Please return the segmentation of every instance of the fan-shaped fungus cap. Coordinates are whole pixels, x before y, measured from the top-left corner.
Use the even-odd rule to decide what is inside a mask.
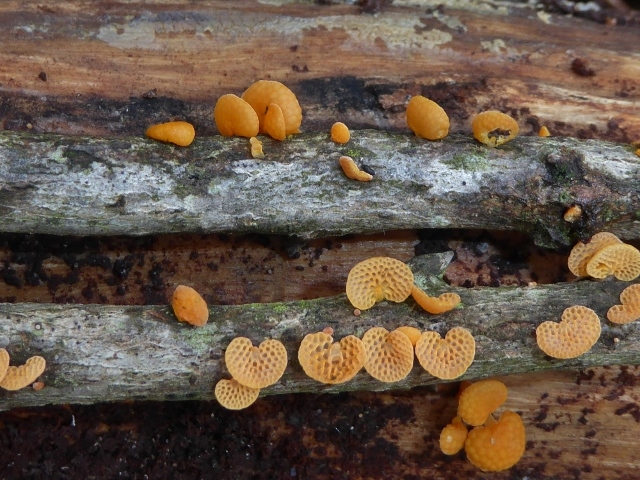
[[[205,301],[196,290],[191,287],[183,285],[178,285],[172,295],[171,303],[174,313],[179,321],[188,323],[192,325],[200,327],[205,325],[208,321],[209,313],[208,307]]]
[[[612,322],[618,324],[624,324],[632,322],[640,318],[640,284],[634,284],[624,289],[621,294],[620,298],[622,305],[615,305],[610,308],[607,313],[607,318]]]
[[[461,300],[458,294],[451,292],[442,293],[439,297],[431,297],[418,287],[414,285],[411,290],[411,294],[417,304],[421,306],[423,309],[432,314],[440,314],[451,310],[459,304]]]
[[[191,144],[195,137],[195,129],[190,123],[182,121],[174,121],[150,126],[145,133],[147,137],[157,140],[165,142],[173,143],[179,146],[187,146]]]
[[[439,442],[442,452],[446,455],[456,455],[464,446],[468,433],[467,427],[463,423],[459,416],[453,418],[451,423],[445,426],[441,433]]]
[[[230,136],[255,137],[259,131],[259,124],[258,117],[256,113],[249,103],[237,96],[232,94],[227,94],[220,97],[217,101],[213,113],[216,126],[221,135],[226,136]]]
[[[586,266],[596,252],[607,246],[617,244],[623,243],[618,237],[613,234],[606,232],[601,232],[592,236],[590,240],[586,243],[578,242],[573,248],[569,256],[568,263],[569,270],[575,275],[579,277],[587,276]]]
[[[476,115],[472,121],[472,129],[474,136],[479,142],[492,147],[496,147],[505,143],[513,139],[518,134],[519,130],[518,124],[513,118],[508,115],[498,111],[490,110]]]
[[[6,374],[9,367],[10,359],[9,353],[8,353],[6,349],[2,348],[0,348],[0,381],[3,379]]]
[[[226,408],[232,410],[238,410],[246,408],[255,402],[259,395],[261,389],[248,387],[240,383],[234,379],[229,380],[223,379],[216,384],[214,392],[216,398],[221,405]]]
[[[409,326],[402,326],[396,329],[396,330],[401,332],[405,334],[410,340],[413,346],[415,346],[417,342],[420,338],[422,332],[418,328]]]
[[[631,245],[621,243],[607,246],[597,251],[591,258],[587,264],[586,268],[587,274],[595,278],[603,278],[611,274],[619,280],[626,281],[632,281],[640,275],[640,251]]]
[[[516,464],[524,453],[526,442],[525,428],[521,418],[517,413],[510,411],[505,411],[497,422],[489,426],[479,426],[470,431],[465,442],[465,451],[470,462],[477,467],[484,471],[499,471],[507,469]]]
[[[278,105],[282,111],[285,123],[285,134],[288,135],[300,132],[299,128],[302,120],[302,111],[294,93],[282,83],[276,81],[260,80],[253,84],[242,94],[242,98],[251,105],[258,116],[260,127],[260,132],[266,133],[264,126],[264,118],[269,104],[274,103]]]
[[[475,356],[475,340],[469,331],[461,327],[453,327],[446,335],[444,339],[435,331],[423,332],[415,347],[415,353],[422,367],[430,374],[441,379],[454,379],[462,375],[472,363]]]
[[[381,327],[374,327],[366,331],[362,339],[365,351],[365,361],[364,366],[367,372],[373,377],[382,382],[395,382],[404,379],[412,369],[414,356],[413,347],[408,337],[400,331],[396,330],[390,332]]]
[[[276,103],[270,103],[264,116],[264,132],[276,140],[282,141],[286,139],[285,120],[282,110]]]
[[[549,321],[541,323],[536,330],[537,343],[543,352],[552,357],[562,359],[574,358],[588,351],[597,341],[601,332],[600,320],[594,311],[584,306],[573,306],[564,310],[560,323]]]
[[[414,278],[410,268],[401,261],[388,257],[372,257],[355,265],[349,272],[346,287],[347,296],[354,307],[363,310],[371,308],[375,303],[384,299],[396,302],[402,302],[410,295]]]
[[[305,335],[298,352],[298,359],[304,371],[310,377],[325,384],[339,384],[352,379],[364,365],[365,357],[365,351],[363,343],[360,339],[352,335],[342,338],[340,342],[334,342],[330,334],[323,332]]]
[[[411,98],[407,106],[406,114],[407,124],[410,129],[419,137],[431,140],[439,140],[447,136],[449,130],[450,124],[449,118],[445,111],[435,102],[423,96],[419,95]]]
[[[0,387],[6,390],[14,391],[26,387],[35,381],[44,371],[46,366],[46,362],[44,358],[39,356],[33,356],[27,360],[24,364],[18,367],[12,366],[8,367],[6,374],[0,383]]]
[[[492,413],[506,401],[507,397],[507,388],[502,382],[495,380],[483,380],[472,384],[465,389],[460,396],[458,410],[458,414],[466,424],[477,426],[484,424],[491,413]]]
[[[237,337],[232,340],[225,351],[225,363],[232,377],[243,385],[253,388],[264,388],[277,382],[285,371],[287,363],[287,353],[285,347],[280,341],[273,339],[268,339],[262,342],[259,347],[254,347],[250,339],[243,337]]]
[[[337,143],[343,144],[347,143],[350,139],[350,132],[348,127],[344,123],[340,122],[337,122],[332,125],[331,130],[331,140]]]

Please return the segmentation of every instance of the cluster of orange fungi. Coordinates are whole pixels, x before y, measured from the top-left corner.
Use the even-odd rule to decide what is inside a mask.
[[[34,389],[38,390],[45,385],[38,382],[34,383],[37,379],[44,371],[46,366],[46,362],[44,358],[39,356],[34,356],[30,358],[22,366],[9,366],[10,360],[10,356],[6,349],[0,347],[0,388],[11,391],[19,390],[29,385],[34,384]]]

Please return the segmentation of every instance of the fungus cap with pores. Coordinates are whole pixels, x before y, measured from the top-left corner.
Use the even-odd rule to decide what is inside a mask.
[[[459,416],[453,418],[450,424],[446,425],[441,432],[439,440],[440,450],[446,455],[454,455],[464,448],[464,444],[468,434],[468,430]]]
[[[288,135],[300,132],[299,128],[302,120],[302,111],[298,101],[294,93],[282,83],[276,81],[264,80],[259,80],[246,89],[241,98],[250,104],[258,116],[261,133],[266,133],[264,122],[265,115],[270,104],[274,103],[278,105],[282,111],[285,124],[285,134]]]
[[[601,329],[600,320],[594,311],[584,306],[577,305],[565,309],[562,315],[560,323],[545,321],[536,328],[536,337],[538,345],[544,353],[554,358],[563,359],[574,358],[585,353],[590,350],[600,337]]]
[[[215,386],[214,394],[218,402],[224,407],[231,410],[238,410],[246,408],[256,401],[261,389],[248,387],[240,383],[234,379],[222,379]]]
[[[373,377],[382,382],[395,382],[404,379],[409,373],[413,367],[414,351],[409,337],[400,331],[396,330],[390,332],[381,327],[374,327],[366,331],[362,339],[365,351],[365,361],[364,366],[367,372]]]
[[[426,312],[433,314],[440,314],[452,310],[459,304],[461,300],[458,294],[451,292],[446,292],[437,297],[431,297],[418,287],[414,285],[411,291],[411,295],[418,305],[420,305]]]
[[[214,118],[217,128],[221,135],[226,136],[240,136],[249,138],[257,135],[259,131],[259,123],[258,116],[249,103],[237,96],[232,94],[227,94],[220,97],[217,101],[214,110]]]
[[[592,236],[586,243],[580,242],[575,244],[570,253],[568,260],[568,267],[571,272],[578,277],[587,276],[586,266],[596,252],[607,246],[617,244],[622,244],[622,241],[614,234],[607,232],[601,232]]]
[[[626,324],[640,319],[640,284],[633,284],[623,290],[620,295],[621,305],[615,305],[610,308],[607,313],[607,317],[612,323],[621,324]]]
[[[489,416],[506,401],[508,393],[507,388],[502,382],[495,380],[481,380],[470,385],[462,392],[459,399],[458,414],[466,424],[477,426],[484,424]]]
[[[33,356],[26,361],[23,365],[17,367],[13,366],[9,366],[4,377],[0,382],[0,387],[6,390],[14,391],[26,387],[35,381],[44,371],[46,367],[46,360],[40,356]]]
[[[517,136],[519,129],[518,123],[510,116],[499,111],[491,110],[480,113],[473,118],[472,123],[472,130],[475,138],[480,142],[491,147],[497,147],[511,140]]]
[[[414,277],[409,267],[401,261],[388,257],[372,257],[357,264],[351,269],[348,275],[346,287],[347,297],[354,307],[363,310],[370,309],[375,303],[385,299],[395,302],[402,302],[410,295]]]
[[[443,338],[435,331],[423,332],[415,347],[415,352],[420,364],[429,374],[441,379],[454,379],[464,374],[473,362],[475,355],[475,340],[469,331],[461,327],[453,327]]]
[[[178,285],[172,294],[171,303],[175,316],[179,321],[188,323],[195,326],[200,327],[204,326],[208,322],[209,312],[208,307],[205,301],[199,293],[191,287],[183,285]]]
[[[407,106],[406,113],[407,126],[419,137],[431,140],[440,140],[448,135],[450,124],[449,118],[445,111],[435,102],[421,95],[418,95],[411,98]]]
[[[597,251],[591,258],[587,264],[586,269],[588,275],[595,278],[604,278],[612,274],[616,279],[624,281],[632,281],[640,275],[640,251],[631,245],[622,243],[607,246]]]
[[[145,135],[150,138],[161,141],[174,144],[185,147],[191,144],[195,137],[195,129],[190,123],[182,121],[174,121],[153,125],[147,128]]]
[[[333,342],[333,337],[325,332],[319,332],[306,335],[301,343],[298,353],[298,360],[306,374],[313,379],[326,384],[336,384],[343,383],[352,379],[365,364],[365,350],[362,340],[352,335],[346,336],[338,342]]]
[[[287,365],[287,353],[285,347],[280,341],[273,339],[264,340],[258,347],[253,346],[251,340],[245,337],[237,337],[230,342],[225,352],[225,363],[232,377],[243,385],[253,388],[264,388],[275,383],[282,377]]]

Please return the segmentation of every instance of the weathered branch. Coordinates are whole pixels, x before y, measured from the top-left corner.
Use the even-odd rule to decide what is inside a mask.
[[[522,288],[491,288],[457,289],[463,300],[462,307],[439,316],[426,314],[410,300],[400,304],[380,304],[356,317],[345,295],[308,301],[234,306],[212,306],[209,324],[199,330],[176,322],[167,307],[124,307],[93,305],[0,304],[0,337],[6,342],[15,364],[34,354],[42,354],[49,362],[43,378],[47,388],[37,392],[27,389],[13,393],[0,393],[0,409],[22,406],[67,403],[91,403],[129,399],[211,399],[214,382],[228,375],[223,364],[223,349],[234,336],[249,336],[256,343],[268,337],[281,339],[289,352],[289,364],[283,380],[264,390],[264,395],[306,391],[325,392],[364,390],[402,389],[438,382],[417,364],[407,379],[399,383],[384,384],[373,379],[363,371],[348,383],[336,386],[323,386],[305,376],[297,361],[297,348],[304,335],[332,325],[336,338],[353,333],[361,336],[368,327],[382,325],[389,329],[407,324],[444,333],[454,326],[465,326],[473,332],[477,342],[476,360],[464,377],[470,379],[494,375],[600,365],[640,363],[640,325],[612,326],[605,318],[606,310],[618,301],[619,293],[627,284],[614,281],[583,281],[575,283]],[[549,359],[536,347],[534,329],[541,321],[558,318],[565,307],[580,303],[594,309],[602,319],[603,333],[600,340],[590,352],[574,360],[562,361]],[[451,257],[450,253],[417,257],[412,261],[417,283],[433,293],[450,289],[434,274],[442,272]],[[159,312],[167,321],[157,318]]]
[[[115,139],[59,136],[0,132],[0,223],[4,231],[73,235],[122,234],[135,235],[177,232],[255,232],[297,235],[304,238],[411,228],[493,228],[531,232],[540,245],[570,244],[577,238],[605,229],[627,238],[640,238],[640,160],[629,147],[608,142],[557,138],[522,137],[498,149],[489,149],[464,136],[451,136],[441,142],[427,142],[412,136],[373,131],[356,131],[349,146],[337,146],[324,134],[302,134],[284,142],[265,141],[266,160],[250,159],[247,139],[218,137],[200,138],[189,148],[173,147],[139,138]],[[376,170],[375,180],[367,184],[348,180],[338,167],[337,158],[344,153]],[[573,224],[562,219],[563,211],[572,204],[580,205],[584,214]]]

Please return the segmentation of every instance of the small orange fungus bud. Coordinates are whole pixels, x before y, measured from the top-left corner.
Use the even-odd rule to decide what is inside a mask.
[[[255,137],[250,137],[251,154],[253,158],[264,158],[263,147],[262,149],[263,145],[262,142]]]
[[[401,332],[405,334],[410,340],[414,347],[421,336],[421,332],[418,328],[409,326],[402,326],[396,329],[396,330]]]
[[[264,117],[264,132],[276,140],[282,141],[286,139],[285,122],[282,110],[276,103],[270,103]]]
[[[607,313],[607,316],[610,321],[617,324],[626,324],[640,319],[640,284],[634,284],[624,289],[620,296],[620,298],[622,305],[615,305],[610,308]]]
[[[547,137],[551,136],[549,129],[545,126],[544,125],[540,127],[538,134],[539,137]]]
[[[582,208],[578,205],[573,204],[575,205],[573,205],[567,209],[563,215],[563,219],[569,223],[573,223],[580,219],[580,218],[582,214]]]
[[[395,382],[404,379],[409,373],[413,366],[414,351],[410,340],[405,334],[397,330],[390,332],[381,327],[374,327],[366,331],[362,339],[365,350],[365,361],[364,366],[367,372],[373,377],[382,382]]]
[[[4,377],[0,382],[0,387],[6,390],[13,391],[21,389],[33,383],[44,371],[46,366],[46,362],[44,358],[39,356],[35,356],[30,358],[22,365],[18,367],[13,366],[9,366]]]
[[[591,258],[586,266],[587,274],[595,278],[604,278],[609,275],[613,275],[616,279],[624,281],[632,281],[640,275],[640,251],[631,245],[621,243],[607,246],[597,251]]]
[[[406,115],[408,127],[419,137],[429,140],[439,140],[447,136],[449,131],[450,123],[448,116],[442,107],[433,101],[423,96],[418,95],[411,98],[407,106]]]
[[[173,143],[179,146],[187,146],[191,144],[195,137],[195,129],[190,123],[182,121],[174,121],[150,126],[145,133],[147,137],[164,142]]]
[[[258,116],[249,103],[237,96],[232,94],[227,94],[220,97],[217,101],[214,110],[214,119],[219,132],[224,136],[231,136],[254,137],[258,134],[259,128]]]
[[[208,307],[205,301],[196,290],[191,287],[183,285],[178,285],[174,291],[172,296],[171,303],[174,313],[179,321],[188,323],[198,327],[204,326],[208,322],[209,312]]]
[[[470,462],[477,467],[484,471],[500,471],[508,469],[517,463],[524,453],[526,442],[525,428],[521,418],[517,413],[510,411],[505,411],[497,422],[489,426],[479,426],[470,431],[465,442],[465,451]]]
[[[467,427],[466,427],[458,416],[453,419],[451,423],[444,427],[440,436],[440,448],[445,455],[456,455],[464,446],[468,433]]]
[[[216,384],[214,392],[216,398],[221,405],[226,408],[232,410],[238,410],[246,408],[255,402],[259,395],[260,389],[248,387],[239,383],[239,382],[234,379],[229,380],[223,379]]]
[[[232,377],[243,385],[253,388],[264,388],[275,383],[282,377],[287,365],[287,353],[285,347],[280,341],[273,339],[268,339],[262,342],[259,347],[254,347],[250,339],[243,337],[237,337],[231,341],[225,352],[225,363]]]
[[[32,387],[34,391],[38,391],[42,390],[45,386],[44,382],[38,381],[37,381],[32,384]]]
[[[332,125],[331,130],[331,140],[337,143],[343,144],[347,143],[350,139],[350,132],[348,127],[344,123],[340,122],[337,122]]]
[[[560,323],[545,321],[536,328],[536,336],[538,345],[544,353],[554,358],[563,359],[574,358],[590,350],[600,337],[601,329],[600,321],[595,311],[583,306],[573,306],[564,310]]]
[[[351,157],[346,156],[342,156],[339,160],[340,165],[343,171],[348,178],[355,180],[366,182],[370,181],[374,178],[372,175],[359,169]]]
[[[412,288],[411,294],[414,299],[423,309],[432,314],[440,314],[451,310],[459,304],[461,300],[458,294],[451,292],[442,293],[439,297],[431,297],[418,287],[414,285]]]
[[[639,148],[635,150],[635,154],[638,156],[640,156],[640,148]]]
[[[319,332],[314,334],[309,334],[304,337],[298,352],[298,359],[303,369],[308,376],[320,382],[327,384],[336,384],[343,383],[353,378],[363,366],[365,361],[365,350],[362,340],[352,335],[345,337],[339,342],[334,342],[331,333]]]
[[[571,272],[578,277],[587,276],[586,266],[596,252],[607,246],[622,243],[618,237],[613,234],[606,232],[596,233],[587,243],[578,242],[573,248],[569,256],[568,263],[568,267]]]
[[[371,308],[375,303],[386,299],[397,303],[405,300],[410,295],[414,277],[409,267],[401,261],[388,257],[372,257],[357,264],[351,269],[348,275],[346,287],[347,297],[354,307],[363,310]]]
[[[242,98],[250,104],[258,116],[260,128],[260,132],[266,133],[264,121],[267,110],[271,103],[277,104],[280,108],[284,117],[285,127],[285,135],[295,134],[300,132],[299,128],[302,120],[302,111],[295,95],[291,90],[281,83],[276,81],[260,80],[251,85],[242,95]]]
[[[460,396],[458,410],[458,414],[466,424],[477,426],[484,424],[489,416],[507,400],[507,388],[502,382],[495,380],[483,380],[472,384],[465,389]]]
[[[444,339],[435,331],[423,332],[415,347],[415,352],[421,366],[430,374],[438,378],[450,380],[461,376],[471,365],[475,356],[475,340],[469,331],[461,327],[453,327],[446,335]]]
[[[496,147],[505,143],[513,139],[518,134],[519,130],[518,124],[513,118],[508,115],[498,111],[490,110],[481,113],[475,116],[472,122],[472,130],[475,138],[480,142],[491,147]]]

